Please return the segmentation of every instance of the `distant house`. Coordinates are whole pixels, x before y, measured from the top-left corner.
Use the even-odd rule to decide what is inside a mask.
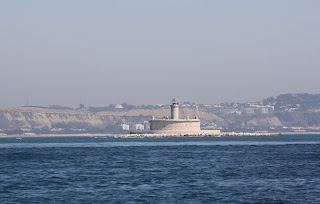
[[[142,124],[136,124],[132,126],[132,129],[135,130],[144,130],[144,125]]]
[[[130,126],[126,124],[122,124],[120,125],[119,125],[122,129],[123,130],[130,130]]]
[[[253,108],[246,108],[244,112],[246,115],[261,114],[268,114],[270,111],[268,107],[257,107]]]
[[[145,130],[150,129],[150,125],[149,121],[144,121],[143,124],[144,124],[144,128]]]
[[[264,114],[268,114],[269,113],[269,109],[267,108],[261,108],[261,113]]]
[[[255,114],[255,109],[253,108],[246,108],[245,111],[246,114],[249,115]]]
[[[123,109],[124,107],[120,104],[116,104],[115,107],[115,109]]]

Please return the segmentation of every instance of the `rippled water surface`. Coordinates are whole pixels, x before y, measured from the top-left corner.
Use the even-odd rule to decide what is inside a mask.
[[[24,138],[20,140],[13,138],[0,138],[0,203],[320,203],[320,135],[297,135],[293,136],[265,137],[232,137],[210,138],[157,138],[135,139],[87,138],[82,137],[32,138]]]

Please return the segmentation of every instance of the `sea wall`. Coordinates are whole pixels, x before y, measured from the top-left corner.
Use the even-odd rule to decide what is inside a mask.
[[[149,121],[150,125],[150,130],[159,130],[164,131],[162,130],[173,131],[182,131],[180,130],[187,131],[200,131],[200,120],[196,119],[186,120],[180,120],[163,119],[161,120],[153,120]]]

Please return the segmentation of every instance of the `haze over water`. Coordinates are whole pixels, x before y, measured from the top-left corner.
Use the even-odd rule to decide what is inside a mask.
[[[13,138],[0,138],[0,197],[1,203],[213,203],[320,203],[320,167],[319,163],[320,147],[320,135],[295,135],[293,136],[248,137],[194,138],[153,138],[139,139],[83,138],[77,137],[67,138],[24,138],[20,141]]]

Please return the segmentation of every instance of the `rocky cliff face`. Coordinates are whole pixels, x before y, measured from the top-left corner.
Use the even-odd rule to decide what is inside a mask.
[[[102,118],[88,112],[74,111],[66,111],[54,110],[38,108],[9,108],[3,109],[3,107],[0,111],[0,128],[3,129],[33,128],[53,128],[60,125],[68,125],[71,127],[75,127],[84,125],[87,126],[93,126],[98,127],[103,126],[103,122]]]
[[[282,124],[280,120],[275,116],[271,116],[267,117],[258,117],[254,119],[247,121],[247,126],[256,127],[258,126],[267,128],[270,127],[275,127],[282,126]]]
[[[108,126],[113,125],[115,126],[122,123],[131,124],[142,123],[143,121],[150,120],[152,116],[159,118],[165,117],[170,114],[169,109],[158,109],[154,110],[140,109],[125,111],[114,111],[92,112],[85,110],[60,110],[43,108],[23,107],[0,107],[0,129],[7,130],[11,130],[25,128],[37,129],[48,128],[48,129],[55,128],[70,128],[93,129],[104,129]],[[221,126],[226,125],[225,121],[215,115],[190,109],[182,109],[180,114],[181,118],[188,116],[192,117],[199,116],[204,122],[214,122]]]

